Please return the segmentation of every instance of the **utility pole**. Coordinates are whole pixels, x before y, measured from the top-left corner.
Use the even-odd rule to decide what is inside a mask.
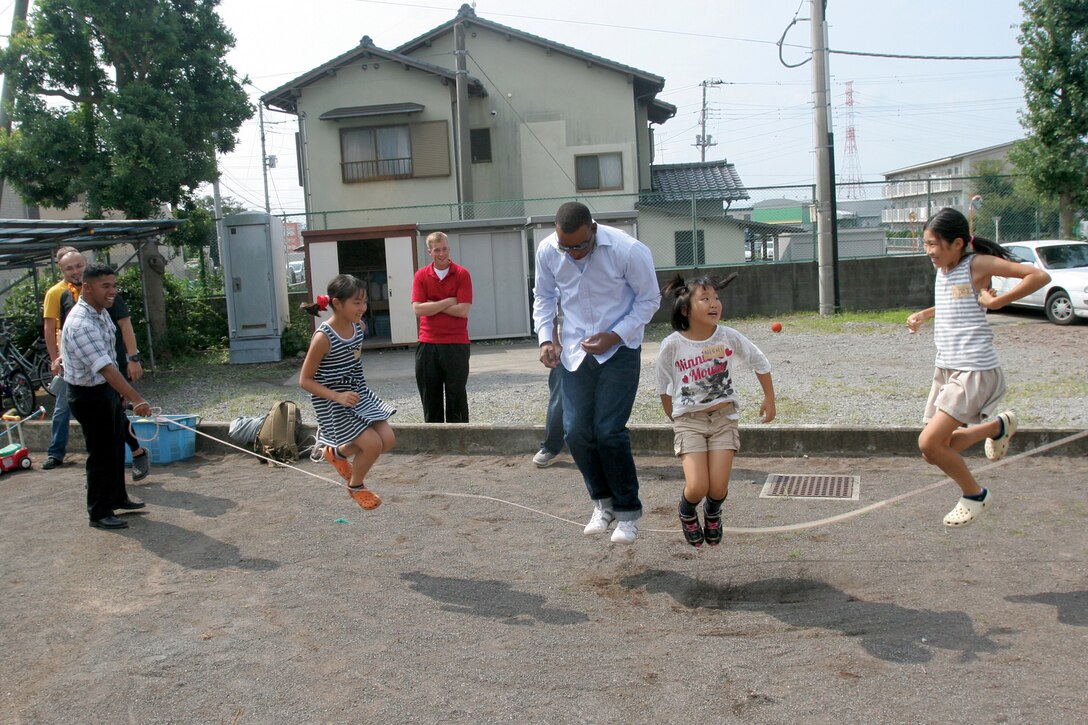
[[[819,290],[819,311],[822,316],[835,314],[835,253],[833,241],[834,174],[830,136],[830,106],[828,100],[828,75],[825,27],[825,0],[811,0],[812,46],[816,175],[816,212]]]
[[[12,121],[10,111],[14,98],[14,93],[10,79],[6,75],[3,81],[3,88],[0,94],[0,131],[5,135],[10,134]],[[10,37],[14,36],[25,24],[29,0],[15,0],[13,14]],[[2,203],[4,180],[0,178],[0,205]]]
[[[465,22],[468,17],[475,17],[474,11],[466,6],[462,6],[459,20],[455,27],[455,53],[456,103],[457,172],[460,191],[460,200],[461,218],[474,218],[474,211],[469,204],[473,199],[468,102],[468,89],[467,54],[465,36]]]
[[[261,149],[262,161],[262,173],[264,188],[265,209],[267,214],[270,214],[270,204],[268,178],[268,158],[266,154],[265,131],[263,113],[263,105],[259,100],[258,103]]]
[[[700,118],[700,133],[697,137],[694,146],[700,148],[701,161],[705,163],[706,151],[706,147],[717,145],[706,132],[706,124],[708,112],[707,103],[707,87],[717,87],[723,84],[722,79],[708,79],[701,82],[702,90],[702,102]]]

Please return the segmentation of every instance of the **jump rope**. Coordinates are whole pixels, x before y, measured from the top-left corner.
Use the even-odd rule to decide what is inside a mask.
[[[892,504],[947,486],[952,480],[946,477],[940,480],[911,491],[878,501],[859,508],[832,516],[800,523],[761,527],[723,527],[723,534],[740,535],[758,535],[804,531],[852,519]],[[347,489],[347,484],[327,477],[268,457],[218,438],[161,415],[161,409],[152,408],[152,417],[155,423],[155,434],[151,438],[141,439],[133,434],[141,443],[153,441],[157,437],[159,426],[165,424],[185,429],[220,444],[275,465],[293,470],[324,482]],[[484,500],[520,509],[581,528],[584,524],[544,511],[511,501],[487,495],[442,491],[398,491],[395,493],[422,496],[437,496]],[[1088,429],[1040,446],[982,466],[971,472],[975,474],[986,472],[1069,444],[1088,436]],[[682,533],[679,528],[665,529],[646,529],[640,527],[639,533],[660,533],[677,535]],[[318,449],[315,441],[314,451]]]

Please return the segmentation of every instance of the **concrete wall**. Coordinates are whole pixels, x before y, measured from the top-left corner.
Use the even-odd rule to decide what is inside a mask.
[[[743,425],[744,455],[779,457],[827,455],[851,457],[880,456],[917,456],[918,427],[896,426],[883,428],[815,426]],[[538,446],[543,434],[543,426],[487,426],[452,424],[396,424],[397,444],[394,454],[468,455],[518,455],[528,464],[528,454]],[[635,455],[672,455],[673,431],[669,425],[637,425],[631,427],[631,444]],[[243,455],[219,441],[228,441],[229,422],[203,422],[196,426],[201,434],[195,437],[197,456]],[[49,422],[33,421],[24,425],[24,437],[36,469],[44,460],[51,434]],[[1017,434],[1017,446],[1033,449],[1079,433],[1077,429],[1021,428]],[[1088,456],[1088,438],[1081,438],[1039,455]],[[73,420],[68,450],[81,458],[73,465],[82,465],[85,446],[80,426]],[[979,458],[984,454],[980,445],[965,454],[972,458]],[[312,425],[303,425],[304,435],[313,437],[316,431]],[[18,479],[20,473],[4,474],[4,481]],[[246,465],[259,463],[257,458]]]
[[[736,270],[740,276],[722,292],[726,318],[778,314],[801,311],[816,311],[819,306],[819,290],[818,269],[815,262],[801,262],[700,268],[698,274],[725,276]],[[924,308],[933,305],[934,269],[928,257],[916,255],[863,259],[839,260],[839,279],[841,306],[846,311],[887,309],[898,307]],[[671,316],[671,306],[664,303],[654,318],[654,322],[667,322]],[[662,287],[676,274],[676,270],[658,270],[658,278]],[[692,276],[692,271],[680,270],[680,274],[686,278]]]

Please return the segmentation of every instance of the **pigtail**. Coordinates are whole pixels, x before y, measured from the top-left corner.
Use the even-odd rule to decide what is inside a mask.
[[[318,316],[320,312],[326,311],[330,303],[330,295],[319,295],[314,303],[301,303],[299,309],[306,312],[312,316]]]
[[[1008,250],[991,240],[975,236],[970,239],[969,245],[976,254],[990,255],[1009,260],[1013,259],[1011,254]]]
[[[678,272],[673,279],[669,281],[661,291],[662,298],[672,296],[678,297],[684,293],[688,285]]]
[[[723,279],[721,278],[713,279],[713,286],[716,290],[720,290],[726,287],[736,279],[740,276],[737,272],[733,272]]]

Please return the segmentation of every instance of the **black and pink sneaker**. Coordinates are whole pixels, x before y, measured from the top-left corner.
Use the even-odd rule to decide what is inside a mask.
[[[704,538],[703,531],[700,527],[697,516],[687,518],[680,514],[681,528],[687,543],[695,547],[699,547],[703,544]]]
[[[722,525],[722,515],[720,509],[717,514],[713,515],[706,514],[704,509],[704,526],[703,533],[707,544],[713,546],[719,545],[723,538]]]

